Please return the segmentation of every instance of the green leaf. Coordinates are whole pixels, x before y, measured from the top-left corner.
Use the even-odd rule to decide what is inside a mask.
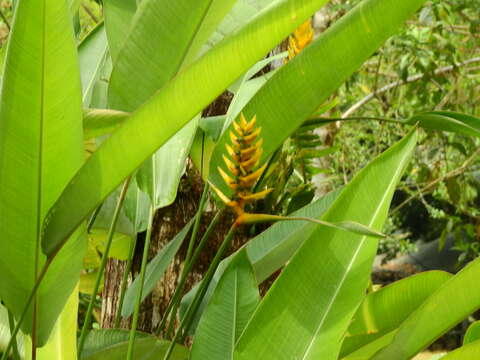
[[[78,51],[81,80],[83,92],[83,107],[89,107],[96,82],[100,79],[101,72],[108,56],[108,45],[105,31],[104,24],[102,23],[89,33],[79,46]]]
[[[354,313],[364,296],[378,241],[362,235],[358,235],[324,226],[318,226],[298,250],[282,272],[257,309],[237,344],[235,352],[235,359],[245,359],[269,357],[277,359],[337,359],[343,337]],[[388,210],[393,193],[413,152],[416,143],[417,133],[415,128],[411,133],[373,161],[355,176],[322,217],[323,221],[335,222],[348,220],[361,223],[377,231],[381,229],[388,214]]]
[[[437,289],[449,279],[452,275],[445,272],[437,271],[430,271],[421,273],[393,283],[379,290],[369,294],[356,312],[350,325],[347,332],[347,336],[344,341],[341,348],[340,357],[346,356],[350,354],[396,329],[401,323]]]
[[[470,343],[459,348],[449,353],[441,358],[441,360],[465,360],[476,359],[480,358],[480,340]]]
[[[116,59],[130,28],[130,25],[137,9],[137,0],[104,0],[105,26],[108,41],[109,49],[112,59]]]
[[[171,204],[175,201],[180,180],[185,170],[186,162],[198,124],[198,118],[191,121],[174,136],[170,139],[148,160],[142,166],[139,171],[138,175],[140,187],[149,194],[153,202],[155,209],[165,207]]]
[[[134,355],[135,360],[154,360],[163,359],[164,356],[170,344],[168,341],[160,340],[152,336],[141,338],[135,340],[135,350]],[[81,360],[116,360],[124,358],[128,348],[128,341],[123,341],[98,350],[86,356],[82,355]],[[180,345],[176,345],[170,358],[172,360],[187,360],[189,352],[187,348]]]
[[[274,0],[237,0],[229,13],[225,17],[216,30],[212,33],[210,37],[203,46],[199,54],[202,55],[230,35],[238,31],[249,22],[266,7],[271,4],[277,2]]]
[[[212,22],[219,21],[211,14],[210,10],[218,10],[218,6],[229,8],[228,4],[234,2],[230,0],[198,0],[194,2],[187,0],[178,0],[174,2],[167,0],[144,0],[140,5],[134,19],[127,37],[115,61],[109,87],[109,103],[112,108],[119,110],[132,111],[147,100],[156,90],[162,88],[180,69],[189,55],[192,45],[198,47],[196,40],[197,35],[206,38],[204,20]],[[132,80],[135,84],[135,92],[131,91]],[[155,34],[155,40],[152,44],[151,34]],[[150,76],[145,76],[146,72]],[[220,15],[224,12],[220,11]]]
[[[202,316],[196,332],[191,352],[191,360],[202,359],[221,360],[232,359],[235,342],[239,337],[260,300],[256,279],[245,249],[242,249],[229,264],[219,282],[205,311]]]
[[[78,289],[75,289],[71,294],[62,312],[58,318],[53,330],[46,344],[37,350],[36,357],[37,360],[67,360],[76,359],[77,355],[77,335],[78,307],[79,303],[78,296]],[[31,340],[29,337],[25,339],[25,350],[27,348],[25,360],[31,360]]]
[[[131,115],[125,112],[113,110],[103,109],[85,109],[83,116],[84,138],[86,140],[105,135],[113,133],[121,124],[124,121]]]
[[[411,117],[406,123],[413,125],[417,123],[422,127],[431,130],[453,132],[469,136],[473,136],[480,137],[480,118],[470,115],[452,112],[440,111],[435,111],[433,112],[428,112],[417,114]]]
[[[475,341],[480,340],[480,321],[474,321],[468,328],[466,332],[463,340],[463,344],[465,345]]]
[[[184,0],[173,2],[167,0],[145,0],[140,5],[129,32],[115,63],[109,86],[109,103],[112,108],[133,111],[169,80],[198,53],[198,50],[233,4],[234,0],[206,0],[196,1],[192,7],[192,1]],[[147,172],[150,176],[147,182],[153,182],[154,187],[148,186],[154,193],[151,197],[156,209],[167,206],[175,200],[180,179],[185,169],[186,161],[196,130],[198,118],[185,126],[156,152],[151,160],[147,161],[140,171],[145,176]],[[130,86],[133,83],[137,84],[136,91],[132,92]],[[151,42],[151,34],[155,34],[156,41]]]
[[[361,335],[357,337],[363,337],[363,345],[351,353],[344,357],[340,355],[339,359],[346,360],[368,360],[379,350],[383,348],[389,344],[392,340],[396,332],[397,331],[392,331],[384,335],[379,336],[374,334],[370,335]]]
[[[111,247],[109,253],[109,257],[124,261],[128,259],[129,252],[130,246],[132,241],[136,241],[131,236],[123,233],[115,232],[113,236]],[[88,240],[95,250],[101,253],[105,252],[105,247],[107,242],[108,234],[108,229],[103,229],[93,228],[88,235]]]
[[[278,0],[259,14],[247,25],[214,48],[171,80],[129,118],[92,156],[74,177],[52,209],[49,219],[45,224],[45,235],[42,245],[43,252],[50,255],[63,246],[68,237],[91,212],[97,206],[129,175],[172,136],[214,99],[229,85],[307,18],[317,10],[327,0]],[[191,91],[198,88],[203,91]],[[129,149],[128,153],[123,150]]]
[[[8,311],[5,306],[0,303],[0,353],[4,352],[11,337],[10,334],[10,327],[8,317]],[[24,345],[25,337],[20,331],[17,335],[16,339],[18,346],[18,350],[22,358],[24,357],[25,349]]]
[[[0,199],[0,232],[2,236],[0,251],[2,258],[0,265],[0,297],[18,320],[34,285],[35,279],[46,260],[40,249],[42,225],[47,212],[60,195],[63,189],[83,162],[82,110],[80,78],[73,31],[65,1],[34,1],[22,0],[18,2],[5,65],[0,104],[0,184],[2,195]],[[38,307],[37,325],[38,345],[45,344],[56,320],[79,279],[85,243],[84,238],[75,235],[66,248],[62,249],[52,264],[36,296]],[[32,305],[21,326],[24,333],[31,333],[33,321]]]
[[[469,264],[441,287],[432,295],[403,322],[391,344],[373,357],[374,360],[398,360],[409,359],[426,347],[439,337],[475,311],[480,308],[480,289],[478,285],[478,278],[480,274],[480,258]]]
[[[142,292],[142,301],[148,296],[158,282],[162,277],[180,247],[193,224],[193,218],[184,227],[168,244],[163,247],[160,251],[148,264],[146,270],[145,279]],[[122,317],[128,317],[133,313],[135,302],[137,292],[138,294],[139,280],[138,276],[128,288],[125,295],[125,298],[122,310]]]
[[[243,112],[248,119],[257,116],[257,124],[262,127],[262,135],[264,140],[262,161],[266,160],[316,109],[326,101],[333,92],[397,30],[420,6],[425,0],[408,0],[404,1],[388,0],[367,0],[361,2],[350,12],[324,32],[296,57],[278,70],[275,74],[256,94],[244,108]],[[229,141],[227,130],[218,143],[210,161],[210,181],[226,194],[230,193],[216,169],[223,162],[224,144]]]
[[[129,330],[105,329],[99,330],[92,330],[87,334],[84,345],[84,348],[82,352],[82,359],[90,356],[109,347],[128,341],[129,334]],[[152,337],[151,335],[139,331],[135,334],[137,339]]]
[[[290,222],[279,222],[273,225],[263,232],[247,242],[245,247],[253,267],[257,284],[260,284],[270,276],[283,267],[313,231],[316,225],[310,222],[296,221]],[[337,190],[326,195],[322,198],[304,207],[293,214],[297,216],[306,216],[314,218],[320,218],[325,211],[329,208],[341,191]],[[197,311],[193,324],[189,330],[194,332],[203,310],[208,302],[225,270],[229,263],[240,253],[236,252],[221,262],[217,270],[201,305]],[[182,299],[180,310],[181,314],[185,312],[193,297],[197,288],[197,286]]]
[[[140,189],[137,184],[136,177],[133,177],[130,184],[125,200],[123,210],[126,216],[130,221],[134,229],[135,234],[146,230],[148,226],[148,222],[150,207],[150,200],[147,194]]]

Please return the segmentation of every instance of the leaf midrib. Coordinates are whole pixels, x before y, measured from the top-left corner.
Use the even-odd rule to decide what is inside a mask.
[[[345,271],[339,284],[336,289],[318,326],[314,333],[308,346],[303,356],[302,355],[302,360],[305,360],[312,348],[316,338],[328,316],[333,305],[346,279],[348,274],[352,267],[366,239],[366,236],[363,236],[358,247],[354,255],[348,265]],[[388,194],[393,186],[394,182],[395,181],[391,181],[387,189],[383,195],[380,203],[370,221],[368,226],[372,228],[373,223],[386,199]],[[403,170],[405,161],[408,157],[403,156],[400,167],[399,165],[391,179],[396,179]]]

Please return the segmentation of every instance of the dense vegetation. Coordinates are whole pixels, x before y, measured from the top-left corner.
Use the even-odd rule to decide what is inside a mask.
[[[410,360],[457,325],[463,322],[462,341],[431,359],[476,359],[480,354],[480,326],[474,315],[480,307],[479,211],[480,79],[480,3],[475,0],[449,1],[401,0],[175,0],[4,0],[0,2],[1,81],[0,120],[0,348],[1,359],[332,359]],[[426,244],[457,250],[454,274],[441,269],[421,272],[383,287],[372,280],[372,265],[378,253],[385,262]]]

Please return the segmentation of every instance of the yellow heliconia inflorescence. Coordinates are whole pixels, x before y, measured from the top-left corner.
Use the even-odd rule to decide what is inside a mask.
[[[289,36],[288,41],[288,60],[292,59],[297,55],[308,45],[313,41],[314,36],[314,32],[311,18],[301,25]]]
[[[213,186],[212,187],[225,204],[232,208],[240,219],[245,213],[245,205],[263,198],[274,189],[269,189],[254,193],[252,192],[254,186],[264,171],[267,165],[259,166],[259,162],[263,151],[262,147],[263,139],[259,138],[261,127],[256,127],[256,115],[248,122],[243,114],[241,114],[239,123],[233,122],[234,131],[230,131],[229,135],[231,144],[225,144],[228,156],[223,154],[223,159],[229,172],[224,171],[220,166],[217,169],[228,187],[235,191],[231,200],[217,188]]]

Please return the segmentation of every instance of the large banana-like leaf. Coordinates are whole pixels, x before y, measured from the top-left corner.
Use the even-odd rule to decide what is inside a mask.
[[[190,229],[193,224],[193,218],[169,243],[165,245],[153,259],[147,265],[144,283],[142,293],[142,301],[148,296],[162,277],[178,251]],[[133,313],[137,294],[139,289],[139,277],[137,277],[129,287],[125,295],[125,301],[121,310],[122,312],[122,316],[127,317]]]
[[[455,350],[440,358],[442,360],[472,360],[480,358],[480,340],[470,343],[459,348]]]
[[[108,46],[104,24],[100,24],[93,30],[92,30],[79,46],[78,52],[79,56],[80,70],[83,94],[83,106],[88,108],[90,105],[93,92],[96,82],[99,80],[102,69],[108,57]]]
[[[375,239],[322,226],[318,226],[315,231],[303,244],[285,268],[257,309],[237,344],[234,359],[270,358],[281,359],[309,359],[336,360],[340,350],[341,342],[353,315],[364,296],[377,246]],[[393,193],[415,148],[417,133],[415,129],[403,139],[377,158],[355,176],[321,219],[332,222],[346,220],[358,222],[380,231],[386,218]]]
[[[448,273],[439,271],[431,271],[421,273],[393,283],[379,290],[369,294],[355,314],[347,332],[347,336],[343,342],[340,357],[342,358],[374,342],[393,331],[427,298],[436,290],[449,279],[452,275]],[[377,347],[373,354],[381,348]]]
[[[154,360],[163,359],[164,356],[170,344],[169,342],[163,340],[159,340],[155,337],[151,336],[145,337],[147,336],[135,340],[135,360]],[[81,360],[117,360],[125,358],[125,354],[127,353],[128,345],[128,341],[124,341],[105,346],[107,347],[97,349],[87,355],[82,355]],[[170,358],[172,360],[188,360],[188,350],[186,347],[179,345],[175,345],[174,349]]]
[[[50,337],[47,343],[44,347],[38,349],[36,356],[37,360],[77,360],[77,330],[79,294],[78,295],[78,288],[73,291],[57,321]],[[26,340],[26,349],[31,349],[31,342],[28,337]],[[25,360],[31,360],[31,352],[27,350]]]
[[[275,2],[275,0],[237,0],[229,13],[225,17],[218,27],[211,35],[207,41],[203,45],[199,55],[202,55],[229,35],[237,31],[241,28],[253,18],[267,6]]]
[[[0,353],[4,352],[11,338],[10,333],[10,325],[9,321],[8,310],[0,303]],[[19,332],[16,337],[17,344],[19,353],[22,358],[24,357],[26,347],[24,346],[25,340],[25,336],[23,333]]]
[[[97,352],[102,351],[109,347],[128,341],[130,330],[110,329],[92,329],[87,335],[85,341],[84,347],[82,353],[82,358],[89,357]],[[143,338],[154,337],[151,335],[143,332],[137,331],[136,334],[136,340]]]
[[[170,139],[149,159],[140,168],[138,176],[143,181],[139,181],[143,191],[148,192],[152,200],[155,210],[172,204],[175,200],[179,183],[182,176],[185,170],[186,162],[197,129],[199,117],[196,117]]]
[[[421,126],[430,130],[454,132],[469,136],[473,136],[480,137],[480,118],[465,114],[453,112],[441,111],[435,111],[433,112],[428,112],[417,114],[408,119],[407,123],[412,124],[418,123]]]
[[[480,289],[478,285],[478,279],[480,275],[480,258],[469,264],[457,274],[449,280],[433,294],[403,322],[390,345],[375,355],[372,359],[377,360],[405,360],[410,359],[440,336],[460,322],[480,307]]]
[[[137,9],[137,0],[104,0],[105,27],[108,40],[109,49],[112,59],[116,59],[119,52],[126,38],[130,28],[131,23]]]
[[[259,14],[240,30],[223,41],[197,61],[179,73],[133,114],[93,155],[71,181],[51,211],[49,219],[45,224],[45,236],[41,246],[46,254],[52,254],[64,244],[68,237],[95,207],[99,205],[112,191],[148,157],[221,93],[229,85],[307,18],[326,2],[326,0],[279,0]],[[202,89],[195,92],[191,89]],[[123,151],[128,148],[128,152]]]
[[[151,203],[148,195],[139,188],[135,176],[132,180],[127,193],[124,204],[123,211],[128,219],[129,219],[133,227],[133,233],[136,234],[146,230],[148,226],[148,221],[150,205]]]
[[[0,186],[2,193],[0,200],[0,232],[2,236],[0,243],[0,297],[17,318],[21,314],[38,275],[46,260],[40,248],[43,221],[48,211],[83,161],[82,110],[80,79],[73,30],[65,0],[54,1],[44,0],[20,0],[17,5],[5,66],[0,107]],[[78,281],[85,244],[84,237],[75,237],[68,246],[62,249],[50,267],[34,301],[38,309],[34,320],[33,305],[29,310],[22,325],[22,331],[31,334],[35,323],[39,346],[45,344],[57,318]]]
[[[258,125],[262,127],[264,153],[262,159],[267,159],[283,142],[290,135],[366,60],[416,11],[425,0],[365,0],[322,34],[296,57],[286,65],[279,69],[276,73],[256,94],[243,110],[248,119],[257,114]],[[210,180],[227,195],[228,189],[216,170],[223,161],[224,145],[228,140],[229,131],[226,131],[218,143],[210,163]]]
[[[201,319],[196,332],[191,352],[191,360],[201,360],[205,359],[220,360],[233,359],[233,352],[235,344],[257,305],[260,299],[255,277],[245,249],[242,249],[229,264],[219,282]]]
[[[234,1],[230,0],[204,0],[193,2],[186,0],[172,2],[168,0],[146,0],[141,3],[133,21],[128,35],[116,59],[109,86],[109,98],[110,108],[132,111],[149,98],[169,80],[198,53],[200,47],[232,6]],[[140,171],[151,174],[149,182],[155,180],[156,193],[151,196],[155,208],[168,206],[175,200],[180,179],[183,174],[187,157],[196,131],[197,120],[189,123],[171,139],[162,146]],[[136,84],[136,90],[132,92],[130,84]],[[152,42],[150,34],[155,34],[156,41]]]
[[[109,87],[109,99],[110,107],[117,110],[131,111],[136,109],[150,97],[178,72],[194,46],[199,47],[197,37],[203,37],[204,42],[209,34],[204,22],[213,22],[214,26],[210,31],[215,30],[215,23],[218,23],[229,8],[229,4],[233,4],[233,0],[198,0],[194,2],[187,0],[178,0],[173,2],[169,0],[143,0],[134,18],[128,35],[115,61]],[[218,11],[219,7],[226,8],[221,10],[217,17],[212,12]],[[151,34],[155,34],[155,41],[152,42]],[[132,92],[132,84],[135,84],[135,91]]]
[[[316,225],[310,222],[299,221],[291,222],[278,222],[254,238],[248,241],[242,249],[245,248],[252,265],[258,285],[266,279],[284,266],[303,243],[313,232]],[[329,208],[340,193],[340,189],[330,193],[292,214],[292,216],[297,216],[315,218],[320,218]],[[236,252],[221,262],[217,270],[206,294],[196,314],[193,323],[188,330],[194,333],[202,312],[208,302],[224,272],[229,263],[240,253]],[[185,312],[195,294],[197,287],[194,287],[182,300],[180,311],[181,314]]]
[[[477,320],[470,325],[465,333],[463,341],[464,346],[465,345],[475,341],[480,340],[480,321]]]

